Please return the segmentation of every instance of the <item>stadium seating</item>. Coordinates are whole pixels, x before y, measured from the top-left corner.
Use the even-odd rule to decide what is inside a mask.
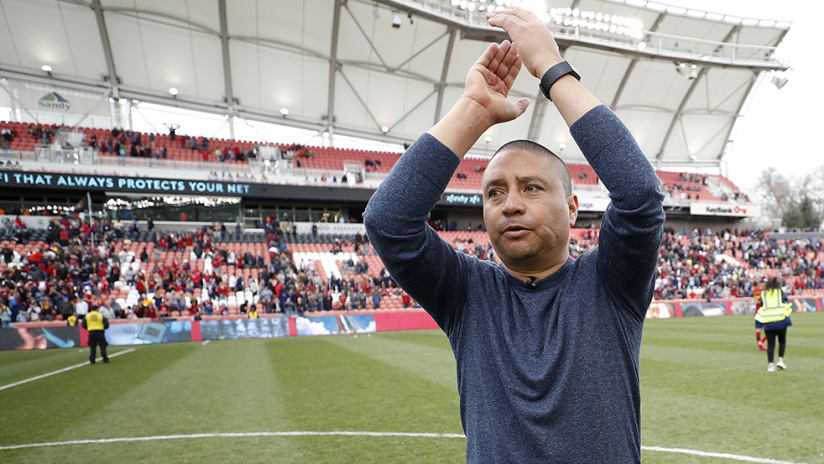
[[[343,172],[345,163],[351,162],[363,165],[366,172],[388,173],[399,157],[399,153],[324,147],[277,144],[279,150],[293,153],[290,162],[296,168],[325,170]],[[201,137],[192,138],[178,134],[173,142],[168,134],[152,134],[133,132],[140,138],[142,147],[153,146],[157,150],[167,149],[166,159],[195,162],[220,162],[216,150],[224,155],[231,150],[242,153],[241,160],[225,159],[224,163],[242,165],[247,163],[246,154],[259,144],[251,141],[247,141],[206,138],[208,150],[201,150]],[[693,174],[656,170],[665,190],[675,199],[711,201],[749,200],[730,180],[718,175]],[[467,157],[462,160],[447,188],[455,190],[477,191],[481,189],[481,178],[489,162],[486,158]],[[31,151],[43,143],[28,132],[30,127],[38,127],[33,124],[0,121],[0,129],[7,128],[13,130],[16,136],[11,143],[11,150]],[[588,164],[568,164],[573,185],[586,186],[598,184],[598,176]],[[111,130],[79,127],[85,134],[85,144],[91,144],[93,134],[96,138],[98,146],[111,138]],[[132,144],[131,137],[125,137],[123,146],[129,154]],[[57,130],[59,126],[39,125],[44,132]],[[117,156],[109,151],[100,154],[104,156]],[[191,149],[188,140],[194,140],[196,147]]]

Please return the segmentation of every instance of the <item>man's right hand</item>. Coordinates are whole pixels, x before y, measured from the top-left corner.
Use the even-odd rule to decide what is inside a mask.
[[[479,112],[488,116],[488,122],[489,126],[515,119],[525,111],[529,104],[529,99],[523,98],[516,102],[508,101],[507,96],[522,66],[522,62],[515,47],[508,41],[503,41],[500,45],[492,43],[471,68],[467,75],[463,97],[478,105]]]
[[[563,61],[557,44],[547,26],[540,21],[531,11],[521,8],[497,10],[486,15],[490,25],[502,28],[507,32],[519,52],[525,66],[532,75],[540,79],[549,68]]]
[[[523,63],[515,47],[508,41],[504,41],[500,45],[492,43],[469,71],[466,79],[464,93],[451,109],[428,133],[447,146],[457,157],[462,158],[478,139],[493,125],[512,120],[524,113],[530,102],[526,97],[514,102],[507,99],[509,93]]]

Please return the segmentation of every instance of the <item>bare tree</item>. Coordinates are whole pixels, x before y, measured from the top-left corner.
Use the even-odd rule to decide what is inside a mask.
[[[801,220],[789,220],[792,218],[824,216],[824,165],[807,175],[799,178],[789,178],[784,176],[771,167],[763,171],[759,177],[758,192],[762,209],[765,215],[771,218],[782,218],[782,222],[786,225],[788,221],[794,224]]]
[[[759,177],[758,190],[758,194],[761,201],[762,210],[768,216],[772,218],[781,218],[791,205],[795,194],[793,187],[789,179],[777,172],[775,168],[771,167],[763,171]]]

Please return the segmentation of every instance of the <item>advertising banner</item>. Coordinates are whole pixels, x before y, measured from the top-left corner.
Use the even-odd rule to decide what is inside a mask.
[[[378,331],[410,330],[433,329],[439,329],[438,325],[430,315],[422,310],[417,311],[391,312],[379,312],[374,315]]]
[[[690,214],[695,215],[725,216],[740,217],[755,217],[760,215],[760,209],[757,205],[729,203],[719,203],[694,201],[690,203]]]
[[[42,111],[47,112],[76,115],[78,119],[85,114],[89,114],[110,117],[108,94],[88,92],[34,83],[17,81],[9,81],[17,92],[17,97],[25,108],[38,112]]]
[[[368,314],[363,314],[359,315],[342,315],[338,316],[339,328],[340,333],[348,334],[349,333],[371,333],[376,332],[376,324],[374,315]]]
[[[116,176],[81,174],[52,173],[42,172],[34,173],[14,170],[0,172],[0,186],[27,188],[33,187],[44,188],[77,189],[96,191],[103,191],[137,193],[155,193],[193,195],[240,196],[249,194],[252,183],[236,183],[217,181],[203,181],[187,179],[174,179],[143,177],[139,178]]]
[[[610,200],[608,197],[596,196],[582,192],[579,195],[579,211],[586,211],[605,212]]]
[[[297,317],[296,320],[297,334],[300,336],[340,334],[340,329],[337,316],[321,316],[319,317]]]
[[[735,315],[746,314],[755,314],[756,302],[751,297],[750,299],[736,300],[731,300],[732,313]]]
[[[19,327],[15,328],[4,328],[0,329],[0,350],[41,350],[57,348],[71,348],[80,346],[79,332],[77,327]]]
[[[449,205],[474,206],[482,206],[482,196],[478,194],[450,193],[448,192],[443,194],[438,204]]]
[[[133,323],[122,323],[112,324],[106,331],[106,339],[109,345],[133,345],[176,342],[191,341],[191,321],[165,321],[163,322]]]
[[[229,340],[253,338],[270,338],[285,337],[289,336],[288,319],[283,317],[275,318],[245,319],[240,318],[234,319],[210,320],[204,320],[200,321],[201,336],[203,340]]]
[[[675,304],[671,303],[666,303],[656,302],[651,304],[649,309],[645,318],[652,319],[676,318]]]
[[[682,316],[687,317],[701,316],[708,317],[722,316],[726,314],[726,305],[722,302],[718,303],[714,302],[706,303],[708,302],[691,302],[687,303],[681,303]]]
[[[793,307],[794,312],[817,312],[817,303],[815,298],[805,298],[803,299],[798,299],[790,300]]]
[[[319,235],[352,235],[359,234],[363,235],[366,233],[364,224],[360,223],[325,223],[299,222],[295,222],[296,233],[301,234],[312,234],[312,225],[317,225],[317,231]]]

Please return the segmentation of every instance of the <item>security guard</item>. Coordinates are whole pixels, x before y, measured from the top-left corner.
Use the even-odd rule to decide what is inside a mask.
[[[90,356],[89,358],[90,364],[94,364],[96,356],[96,349],[99,344],[102,357],[104,363],[109,363],[109,359],[106,350],[107,343],[105,337],[105,329],[109,328],[109,323],[108,319],[102,316],[95,304],[90,310],[81,323],[84,328],[88,331],[89,337],[88,341],[90,350]]]
[[[251,309],[248,314],[248,319],[258,319],[259,317],[256,305],[255,305],[251,307]]]
[[[73,327],[77,325],[78,319],[75,313],[73,313],[68,317],[67,322],[68,327]]]
[[[767,339],[768,372],[774,372],[776,368],[787,369],[783,359],[785,351],[787,327],[793,325],[790,316],[792,308],[781,289],[781,283],[774,277],[769,279],[761,295],[761,306],[755,316],[756,329],[764,328]],[[779,344],[778,363],[773,363],[776,338],[778,338]]]

